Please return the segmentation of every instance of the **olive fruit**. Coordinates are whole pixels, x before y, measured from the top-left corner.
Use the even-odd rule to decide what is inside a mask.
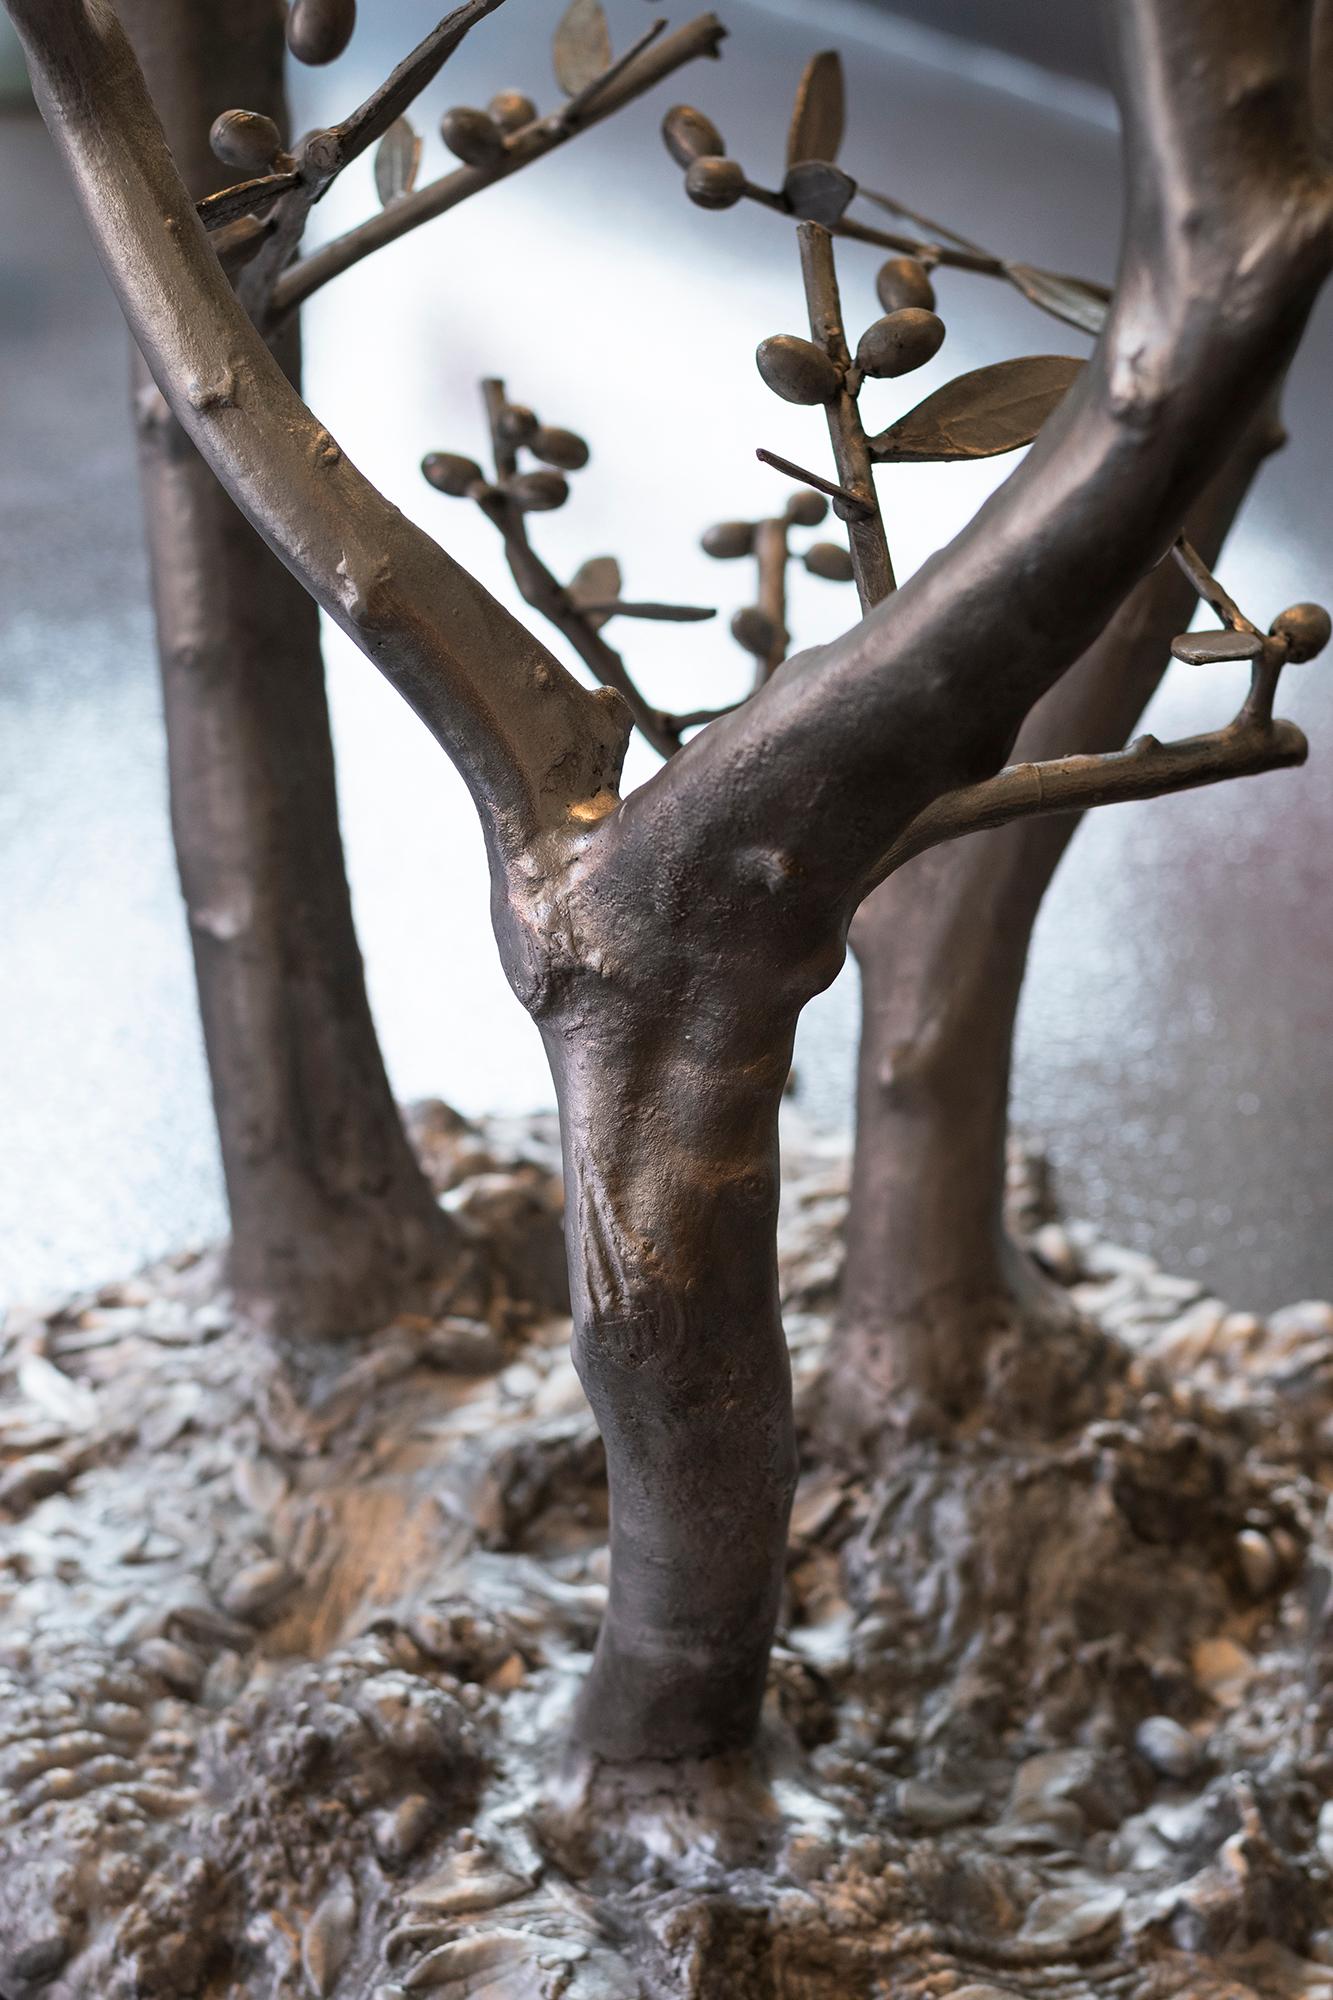
[[[829,510],[828,501],[819,493],[808,490],[795,493],[789,500],[786,509],[787,521],[793,525],[809,528],[818,527],[826,520]]]
[[[497,419],[497,429],[503,441],[512,446],[524,444],[536,434],[539,428],[539,421],[535,412],[528,407],[508,404],[500,413]]]
[[[552,511],[561,507],[568,501],[570,490],[564,475],[556,471],[534,471],[520,476],[510,481],[506,489],[510,498],[523,510],[533,512]]]
[[[845,583],[853,580],[854,572],[851,557],[847,549],[836,543],[820,542],[810,547],[804,558],[805,567],[810,574],[828,581]]]
[[[436,490],[453,497],[465,497],[478,483],[485,483],[481,467],[474,461],[463,455],[436,452],[429,455],[422,461],[422,471],[425,478]]]
[[[488,108],[489,116],[503,133],[509,134],[522,129],[536,120],[539,114],[534,101],[521,92],[511,90],[499,93],[491,100]]]
[[[921,308],[910,307],[895,311],[875,323],[863,336],[857,350],[856,365],[865,375],[880,378],[895,378],[914,371],[929,362],[941,348],[946,332],[944,324],[934,313]]]
[[[687,195],[698,205],[709,209],[722,210],[736,205],[744,196],[747,186],[745,172],[737,162],[721,157],[702,157],[694,160],[688,170],[685,183]]]
[[[343,53],[351,39],[356,23],[356,0],[294,0],[288,15],[286,34],[288,46],[298,60],[308,65],[322,65],[332,62]]]
[[[590,456],[589,446],[583,438],[570,430],[556,427],[542,426],[535,431],[528,441],[528,447],[532,453],[549,465],[568,471],[579,471],[588,464]]]
[[[1312,660],[1325,650],[1333,636],[1333,621],[1325,608],[1315,603],[1301,603],[1287,609],[1274,620],[1271,633],[1287,641],[1289,659],[1297,664]]]
[[[505,155],[505,135],[489,113],[469,107],[456,107],[445,112],[440,123],[441,136],[449,150],[465,164],[479,168],[493,166]]]
[[[774,650],[778,635],[774,621],[760,607],[747,607],[737,612],[731,622],[732,635],[744,649],[759,658],[767,659]]]
[[[755,355],[759,372],[769,388],[785,400],[799,405],[827,405],[839,394],[843,376],[827,353],[812,342],[795,336],[774,336],[761,343]]]
[[[282,148],[281,133],[273,120],[261,114],[242,110],[231,110],[223,113],[215,120],[210,130],[210,146],[216,158],[235,169],[257,175],[268,171]]]
[[[734,560],[747,557],[753,553],[756,539],[754,526],[748,523],[736,521],[720,523],[709,528],[701,538],[702,549],[711,557],[718,560]]]
[[[877,278],[877,292],[885,313],[891,314],[906,308],[933,310],[936,303],[935,290],[927,266],[915,257],[901,256],[889,260],[882,267]]]
[[[716,126],[703,113],[691,107],[682,105],[668,111],[663,122],[663,137],[669,152],[679,166],[687,169],[694,161],[704,158],[721,158],[726,154],[725,141]]]

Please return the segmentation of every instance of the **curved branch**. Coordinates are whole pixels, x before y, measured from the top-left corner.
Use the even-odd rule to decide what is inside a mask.
[[[946,841],[1038,816],[1081,812],[1092,807],[1139,801],[1306,763],[1309,745],[1302,731],[1291,722],[1240,719],[1220,731],[1165,744],[1148,734],[1121,751],[1010,766],[989,781],[943,794],[912,821],[874,872],[873,887],[915,856]]]
[[[510,850],[564,813],[572,800],[594,797],[617,780],[629,724],[620,701],[588,692],[455,561],[396,509],[358,472],[296,394],[231,291],[176,171],[131,49],[107,0],[10,0],[44,116],[62,151],[105,267],[150,368],[180,423],[252,524],[301,582],[413,706],[461,770],[495,843]]]
[[[318,289],[366,257],[569,142],[573,137],[607,118],[691,60],[716,55],[727,31],[714,14],[707,14],[643,51],[571,121],[567,107],[522,129],[508,141],[504,155],[492,166],[461,168],[412,193],[301,261],[280,280],[274,294],[274,311],[280,315],[298,307]]]

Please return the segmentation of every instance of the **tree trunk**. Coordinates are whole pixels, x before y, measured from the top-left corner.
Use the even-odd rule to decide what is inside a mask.
[[[231,1273],[239,1300],[274,1329],[313,1335],[353,1334],[384,1322],[445,1268],[459,1239],[437,1205],[409,1146],[389,1087],[368,1004],[343,861],[317,607],[253,532],[171,416],[136,353],[135,388],[143,492],[165,703],[174,837],[187,911],[232,1224]],[[122,0],[122,13],[135,41],[177,160],[196,199],[236,177],[211,156],[207,132],[219,111],[240,106],[272,117],[285,132],[283,7],[275,0],[240,0],[219,10],[201,0]],[[299,334],[282,339],[278,356],[294,381],[300,372]]]
[[[1048,1344],[1071,1324],[1068,1303],[1009,1236],[1004,1223],[1005,1167],[1013,1036],[1033,928],[1048,886],[1080,822],[1072,815],[1027,820],[929,851],[891,877],[861,906],[850,933],[863,984],[856,1137],[842,1295],[832,1348],[827,1399],[828,1430],[849,1447],[895,1423],[954,1423],[986,1400],[988,1421],[1001,1415],[986,1389],[998,1350],[1004,1350],[1011,1413],[1048,1418],[1071,1384]],[[1115,749],[1126,741],[1165,673],[1171,640],[1189,624],[1196,596],[1174,562],[1166,561],[1146,578],[1096,644],[1034,710],[1017,742],[1013,762]],[[1274,398],[1195,511],[1189,537],[1211,564],[1264,457],[1283,442]]]
[[[543,1027],[561,1104],[576,1365],[605,1440],[612,1500],[610,1601],[574,1731],[579,1748],[609,1762],[698,1758],[737,1749],[754,1738],[777,1613],[796,1462],[789,1359],[780,1315],[775,1235],[779,1185],[777,1118],[794,1034],[761,1010],[701,1012],[663,996],[651,1017],[627,1024],[602,1007]]]

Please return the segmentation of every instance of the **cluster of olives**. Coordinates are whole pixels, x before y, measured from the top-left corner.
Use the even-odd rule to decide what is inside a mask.
[[[770,615],[758,605],[741,608],[731,620],[731,630],[738,643],[753,656],[767,661],[787,636],[779,633]],[[760,525],[730,520],[709,528],[702,537],[703,550],[716,560],[739,560],[756,555]],[[852,582],[853,568],[849,552],[837,542],[817,542],[807,550],[802,560],[809,574],[833,582]],[[829,514],[828,502],[815,492],[793,494],[785,510],[784,527],[820,527]]]
[[[539,113],[536,104],[523,93],[510,90],[496,95],[485,110],[459,106],[444,113],[440,126],[441,137],[450,151],[466,165],[483,169],[494,166],[504,157],[509,138],[537,120]]]
[[[665,116],[662,135],[673,160],[686,170],[686,193],[700,207],[716,210],[731,208],[743,199],[749,186],[743,167],[726,156],[726,144],[717,127],[705,114],[689,106],[675,106]]]
[[[798,405],[828,405],[846,389],[858,394],[861,378],[895,379],[921,368],[939,352],[947,331],[934,309],[935,294],[927,266],[913,256],[891,258],[879,272],[877,287],[884,314],[863,334],[850,368],[844,367],[822,347],[810,340],[788,335],[773,336],[760,344],[756,356],[759,372],[769,387],[785,400]]]
[[[571,495],[566,473],[581,470],[589,464],[590,450],[585,440],[571,430],[542,424],[532,409],[507,403],[495,422],[500,443],[512,451],[524,450],[542,462],[542,469],[517,473],[498,484],[488,479],[478,462],[463,455],[438,452],[429,454],[422,462],[423,477],[438,491],[453,497],[469,497],[481,502],[503,498],[524,512],[554,511],[565,505]]]

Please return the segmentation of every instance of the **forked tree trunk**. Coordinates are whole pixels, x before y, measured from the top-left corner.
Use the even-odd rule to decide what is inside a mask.
[[[856,1138],[841,1301],[831,1354],[827,1410],[830,1435],[853,1448],[887,1425],[957,1421],[986,1399],[988,1367],[999,1341],[1015,1337],[1029,1348],[1012,1401],[1028,1415],[1055,1411],[1069,1386],[1056,1353],[1039,1344],[1070,1324],[1069,1305],[1012,1239],[1004,1225],[1005,1167],[1014,1029],[1033,931],[1047,888],[1080,822],[1073,814],[1023,821],[921,854],[881,886],[859,911],[850,933],[862,980],[862,1028],[858,1064]],[[1174,562],[1167,561],[1146,578],[1097,643],[1033,711],[1014,750],[1014,762],[1115,749],[1127,740],[1165,673],[1171,641],[1191,619],[1195,593]],[[1211,564],[1264,457],[1283,442],[1274,399],[1195,511],[1189,538]]]
[[[383,1322],[446,1268],[458,1239],[432,1196],[408,1143],[389,1087],[368,1004],[344,867],[317,607],[246,523],[168,411],[136,353],[134,365],[142,482],[164,692],[174,837],[190,930],[231,1218],[231,1274],[239,1299],[278,1330],[316,1334],[356,1333]],[[276,0],[120,0],[177,160],[196,199],[236,177],[211,156],[208,129],[220,110],[238,107],[270,115],[285,133],[283,6]],[[294,381],[299,373],[299,334],[282,338],[278,356]]]

